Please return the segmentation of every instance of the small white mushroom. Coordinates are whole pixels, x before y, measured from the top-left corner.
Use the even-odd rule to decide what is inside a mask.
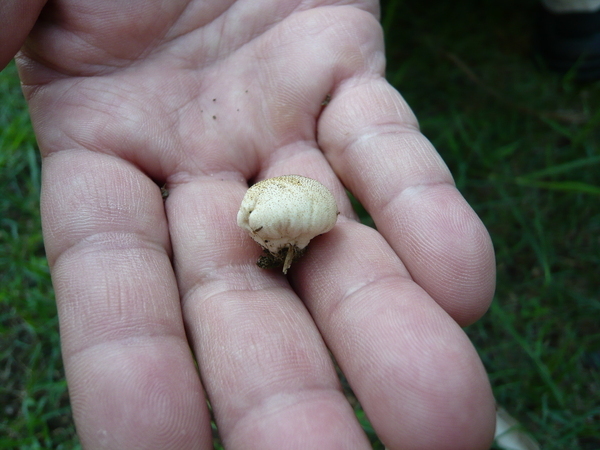
[[[266,255],[258,259],[257,265],[264,268],[283,265],[283,272],[286,274],[293,261],[302,255],[311,239],[332,229],[336,222],[338,211],[334,197],[324,185],[313,179],[297,175],[286,175],[264,180],[250,187],[245,195],[237,216],[238,225],[249,232],[250,236],[263,247]]]

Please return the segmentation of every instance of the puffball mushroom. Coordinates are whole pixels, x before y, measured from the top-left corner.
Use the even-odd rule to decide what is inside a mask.
[[[298,175],[287,175],[264,180],[250,187],[244,197],[237,218],[238,225],[249,232],[250,236],[263,247],[265,254],[256,262],[260,267],[265,268],[283,265],[283,272],[286,273],[293,261],[302,256],[310,240],[316,236],[330,231],[336,223],[338,211],[334,197],[326,187],[316,180]]]

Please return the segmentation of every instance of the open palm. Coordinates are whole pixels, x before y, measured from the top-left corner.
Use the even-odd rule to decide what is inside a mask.
[[[410,109],[383,77],[385,59],[376,1],[293,0],[117,1],[104,2],[67,0],[48,2],[19,57],[20,71],[43,158],[42,218],[59,312],[64,359],[77,429],[85,448],[211,448],[212,442],[208,400],[227,448],[262,449],[364,449],[370,446],[341,390],[330,354],[334,356],[387,448],[487,448],[494,430],[494,406],[485,371],[460,326],[473,322],[486,310],[494,289],[494,256],[486,230],[453,185],[448,169],[419,130]],[[314,240],[306,256],[292,267],[288,277],[255,266],[260,249],[236,224],[236,213],[249,182],[291,173],[318,179],[334,192],[341,214],[333,231]],[[349,189],[371,213],[379,231],[358,224],[344,190]],[[160,186],[165,184],[170,196],[163,203]]]

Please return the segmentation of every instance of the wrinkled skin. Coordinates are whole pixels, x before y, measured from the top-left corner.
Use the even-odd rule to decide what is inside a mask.
[[[483,366],[460,326],[473,322],[486,311],[494,291],[494,254],[485,228],[456,189],[446,165],[418,129],[415,118],[401,96],[385,81],[383,44],[376,1],[292,0],[113,0],[69,0],[48,2],[35,23],[42,2],[4,1],[0,27],[3,45],[0,62],[7,62],[28,35],[17,61],[43,159],[42,213],[45,241],[58,303],[64,360],[76,425],[85,448],[211,449],[208,397],[225,445],[232,449],[366,449],[370,446],[342,393],[328,350],[335,356],[382,441],[391,449],[488,449],[494,429],[494,402]],[[261,250],[236,224],[236,214],[249,182],[293,172],[320,180],[335,194],[341,214],[334,230],[313,240],[310,251],[284,277],[280,272],[262,270],[254,264]],[[373,216],[379,231],[358,224],[343,189],[351,190]],[[170,194],[164,205],[159,186],[165,182]]]

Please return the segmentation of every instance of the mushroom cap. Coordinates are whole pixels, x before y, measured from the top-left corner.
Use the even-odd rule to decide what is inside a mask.
[[[240,227],[246,229],[254,240],[275,255],[285,246],[293,245],[300,249],[305,248],[311,239],[332,229],[336,223],[338,211],[335,199],[329,190],[319,182],[310,178],[297,175],[287,175],[264,180],[250,187],[245,195],[237,216],[237,222]]]

